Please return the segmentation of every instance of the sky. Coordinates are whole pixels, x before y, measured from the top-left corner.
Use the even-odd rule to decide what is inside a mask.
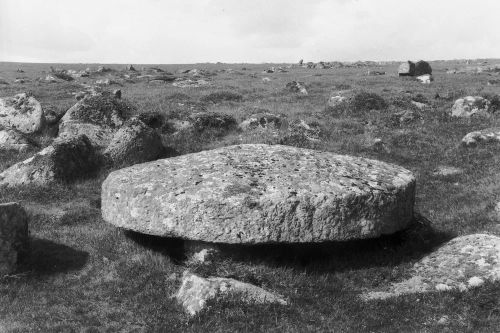
[[[300,59],[307,61],[416,60],[500,58],[500,36],[497,17],[500,10],[500,0],[420,0],[416,1],[398,0],[120,0],[0,0],[0,61],[75,63],[108,63],[153,64],[215,62],[235,63],[296,62]]]

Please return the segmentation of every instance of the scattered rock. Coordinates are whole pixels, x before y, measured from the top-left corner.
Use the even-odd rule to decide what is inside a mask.
[[[293,81],[286,84],[286,87],[290,92],[299,93],[303,95],[308,95],[308,93],[303,82],[302,82]]]
[[[411,172],[403,168],[378,161],[280,145],[249,144],[232,146],[145,163],[112,172],[102,185],[102,211],[104,220],[118,227],[152,235],[167,236],[210,242],[248,244],[286,242],[314,242],[370,238],[392,233],[407,227],[412,220],[415,191],[415,179]]]
[[[246,131],[258,129],[280,129],[283,121],[283,117],[275,115],[271,113],[255,113],[248,118],[243,121],[239,126],[243,131]]]
[[[425,75],[418,76],[415,78],[419,81],[424,84],[430,84],[433,80],[433,79],[432,75],[428,74],[423,74]]]
[[[136,69],[132,66],[134,65],[128,65],[126,69],[128,71],[136,71]]]
[[[446,178],[457,176],[463,174],[463,169],[447,166],[439,166],[434,171],[432,176]]]
[[[454,117],[469,118],[469,117],[478,115],[481,116],[489,116],[488,111],[490,107],[491,103],[486,99],[482,97],[478,96],[467,96],[456,100],[452,108],[451,112],[451,116]]]
[[[57,140],[51,145],[36,154],[32,157],[24,161],[15,164],[1,173],[0,174],[0,185],[5,185],[10,187],[21,185],[46,185],[54,181],[70,182],[79,179],[85,178],[93,174],[98,169],[100,162],[99,158],[87,137],[83,135],[66,140]]]
[[[32,145],[23,134],[15,130],[11,129],[7,129],[3,130],[0,130],[0,149],[11,150],[16,150],[20,152],[24,152],[33,147]]]
[[[370,76],[377,76],[384,75],[387,73],[385,72],[371,70],[365,73],[367,74],[365,75]]]
[[[370,292],[363,294],[364,300],[377,299],[384,299],[405,294],[454,290],[464,291],[481,286],[487,281],[495,282],[500,280],[500,237],[486,234],[473,234],[455,238],[444,245],[437,250],[418,261],[412,268],[412,277],[404,281],[390,285],[387,290]]]
[[[423,103],[415,101],[412,100],[411,103],[413,105],[420,110],[423,110],[427,108],[429,106],[425,103]]]
[[[398,75],[401,76],[414,76],[415,74],[415,63],[414,63],[410,61],[406,61],[408,62],[401,63],[398,70]]]
[[[258,304],[275,303],[283,305],[287,305],[287,301],[280,295],[267,291],[262,288],[253,285],[228,278],[215,278],[217,277],[205,278],[201,277],[186,271],[183,275],[182,280],[182,284],[175,297],[189,315],[193,316],[206,308],[207,301],[220,298],[226,296],[235,296],[240,298],[242,302],[253,304]]]
[[[204,79],[193,79],[181,78],[177,78],[174,83],[172,83],[173,86],[181,88],[194,88],[208,85],[212,84],[210,82]]]
[[[130,109],[127,105],[120,100],[108,95],[96,95],[92,96],[87,96],[71,107],[61,119],[59,127],[59,137],[74,137],[83,134],[87,136],[93,145],[100,149],[104,149],[108,145],[116,131],[122,126]]]
[[[351,93],[350,91],[346,90],[342,91],[337,91],[332,94],[328,101],[328,106],[334,108],[339,106],[344,105],[349,102],[349,99],[347,95]]]
[[[141,121],[135,118],[131,118],[119,129],[113,137],[110,143],[104,152],[104,156],[115,166],[124,167],[135,164],[155,160],[162,156],[164,149],[160,135],[152,128],[148,126]]]
[[[23,78],[16,78],[14,81],[14,83],[19,84],[23,84],[29,81]]]
[[[49,83],[57,83],[62,81],[63,80],[57,79],[52,75],[48,75],[42,80]]]
[[[29,247],[28,217],[24,209],[17,203],[10,202],[12,203],[4,203],[0,204],[0,277],[13,273],[17,268],[18,263],[23,256],[27,254]]]
[[[194,130],[198,132],[203,132],[209,129],[215,129],[219,130],[228,131],[235,129],[237,126],[237,122],[235,118],[229,115],[215,112],[197,112],[189,115],[188,119],[192,125]]]
[[[117,90],[113,90],[112,95],[113,97],[117,99],[121,99],[122,95],[122,91],[119,89],[115,89]]]
[[[12,97],[0,98],[0,125],[16,129],[23,133],[35,133],[40,131],[43,127],[45,119],[40,103],[33,97],[25,93],[21,93]]]
[[[471,132],[466,135],[462,140],[462,146],[474,147],[481,143],[487,144],[490,143],[495,143],[500,142],[500,128],[498,127],[496,128],[489,128],[478,131]]]

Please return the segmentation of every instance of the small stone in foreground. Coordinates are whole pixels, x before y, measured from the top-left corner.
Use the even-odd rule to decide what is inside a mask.
[[[500,237],[486,234],[473,234],[455,238],[447,243],[437,250],[418,261],[412,268],[412,277],[404,281],[390,285],[386,290],[369,292],[362,295],[365,300],[376,299],[384,299],[401,295],[426,292],[455,290],[464,291],[480,286],[487,281],[493,282],[500,281]]]
[[[278,303],[276,304],[287,305],[287,301],[280,295],[267,291],[262,288],[243,282],[228,278],[204,278],[186,271],[183,275],[181,286],[175,297],[189,315],[193,316],[206,308],[207,301],[214,299],[218,299],[225,296],[239,296],[242,302],[246,303],[255,304]]]
[[[14,272],[21,256],[25,255],[28,250],[28,238],[29,234],[28,227],[28,218],[24,209],[17,203],[4,203],[0,205],[0,277]]]

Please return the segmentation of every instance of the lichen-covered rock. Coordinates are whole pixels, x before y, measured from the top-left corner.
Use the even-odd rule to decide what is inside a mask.
[[[55,141],[52,145],[47,147],[30,158],[24,161],[17,163],[0,173],[0,185],[12,186],[33,184],[36,185],[45,185],[54,181],[60,181],[69,182],[86,177],[93,174],[99,168],[100,160],[89,140],[85,135],[80,136],[68,139],[60,139]]]
[[[15,97],[0,98],[0,125],[8,127],[14,128],[23,133],[33,133],[38,132],[43,128],[44,122],[44,115],[40,103],[34,98],[25,93],[23,93],[13,96]]]
[[[112,172],[102,185],[102,211],[104,220],[119,227],[153,235],[177,237],[185,239],[226,243],[313,242],[370,238],[404,229],[411,223],[413,215],[415,180],[411,172],[401,167],[378,161],[280,145],[249,144],[226,147],[137,165]]]
[[[482,97],[478,96],[468,96],[456,100],[452,108],[451,113],[451,117],[457,117],[468,118],[477,115],[488,116],[488,111],[491,103],[486,99]]]
[[[133,118],[127,121],[116,133],[108,146],[104,152],[104,156],[115,166],[127,166],[154,160],[161,157],[164,149],[160,135],[152,128],[148,126],[138,119]]]
[[[229,131],[237,127],[237,122],[235,118],[229,115],[221,113],[213,112],[198,112],[193,114],[189,115],[188,120],[192,125],[194,130],[198,132],[203,132],[209,129],[214,129],[224,131]]]
[[[23,134],[15,130],[11,129],[7,129],[3,130],[0,130],[0,149],[9,150],[16,150],[22,152],[26,151],[32,147],[32,145]]]
[[[492,143],[496,143],[500,142],[500,127],[495,128],[489,128],[478,131],[471,132],[464,136],[461,142],[463,146],[470,147],[474,147],[481,143],[485,144]]]
[[[426,74],[415,77],[417,80],[424,84],[429,84],[434,80],[431,74]]]
[[[28,250],[28,238],[29,234],[28,227],[28,218],[24,209],[17,203],[2,203],[0,206],[0,277],[15,271],[19,260]]]
[[[183,275],[181,286],[175,297],[189,315],[193,316],[202,310],[206,308],[207,301],[214,299],[218,299],[225,296],[239,296],[242,302],[253,304],[258,304],[275,303],[283,305],[287,305],[287,301],[280,295],[267,291],[262,288],[230,278],[215,278],[217,277],[205,278],[201,277],[186,271]]]
[[[239,126],[243,131],[246,131],[258,129],[270,129],[268,128],[276,129],[280,129],[284,120],[283,117],[275,115],[271,113],[264,112],[262,113],[256,113],[252,114],[249,118],[245,119]]]
[[[398,75],[401,76],[414,76],[415,74],[415,63],[411,62],[412,61],[409,61],[401,63],[398,69]]]
[[[304,82],[292,81],[286,84],[286,89],[290,91],[290,92],[299,93],[303,95],[308,95],[308,92],[306,88]]]
[[[79,135],[86,135],[93,145],[98,148],[103,149],[107,147],[116,132],[123,124],[129,111],[128,106],[119,99],[106,94],[99,94],[97,95],[86,96],[67,111],[60,121],[59,130],[59,137],[67,138],[68,137],[75,137]]]
[[[412,277],[404,281],[393,284],[383,291],[374,291],[363,294],[362,297],[366,299],[383,299],[405,294],[438,291],[458,290],[465,291],[483,284],[487,281],[493,282],[500,280],[500,237],[486,234],[473,234],[455,238],[437,250],[418,261],[412,268]]]

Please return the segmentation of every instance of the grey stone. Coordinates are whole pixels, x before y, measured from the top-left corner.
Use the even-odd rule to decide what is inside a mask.
[[[467,96],[456,100],[451,110],[451,116],[454,117],[469,118],[473,116],[489,116],[488,112],[491,103],[486,99],[480,96]]]
[[[13,128],[23,133],[33,133],[38,132],[44,127],[44,115],[40,103],[34,98],[25,93],[23,93],[13,96],[15,97],[0,98],[0,125]]]
[[[461,142],[463,146],[474,147],[481,143],[484,144],[492,143],[496,143],[500,142],[500,127],[495,128],[489,128],[478,131],[470,132],[463,138]]]
[[[147,234],[211,242],[234,243],[313,242],[370,238],[392,233],[407,227],[412,220],[414,203],[415,179],[411,172],[401,167],[378,161],[280,145],[249,144],[226,147],[137,165],[110,173],[102,186],[102,211],[104,220],[119,227]]]
[[[432,74],[432,69],[429,63],[425,61],[421,60],[415,64],[415,72],[414,74],[415,76],[430,75]]]
[[[299,93],[303,95],[308,95],[308,92],[306,88],[304,82],[292,81],[288,83],[287,82],[286,87],[290,92]]]
[[[0,204],[0,277],[14,272],[16,269],[20,258],[27,253],[29,244],[28,217],[24,209],[17,203],[14,203],[4,203]]]
[[[16,150],[20,152],[24,152],[32,147],[32,145],[23,134],[19,132],[12,129],[7,129],[3,130],[0,130],[0,149],[11,150]]]
[[[450,241],[432,253],[419,260],[411,269],[411,278],[391,285],[385,290],[364,293],[361,297],[367,300],[374,299],[384,299],[405,294],[455,290],[464,291],[480,286],[487,281],[493,282],[500,281],[500,237],[486,234],[474,234],[458,237]]]
[[[280,295],[267,291],[262,288],[230,278],[215,278],[217,277],[205,278],[201,277],[186,271],[183,275],[181,287],[174,296],[183,307],[187,313],[192,317],[207,307],[207,301],[214,299],[216,300],[226,296],[238,296],[242,302],[246,303],[255,304],[278,303],[276,304],[287,305],[287,301]]]
[[[148,126],[138,119],[133,118],[127,121],[116,133],[107,147],[104,151],[104,155],[113,165],[122,167],[154,160],[162,156],[164,149],[160,135],[152,128]]]
[[[414,76],[415,74],[415,65],[413,62],[409,61],[401,63],[398,69],[398,75],[401,76]]]
[[[0,173],[0,185],[4,185],[10,187],[21,185],[46,185],[54,181],[60,181],[69,182],[86,177],[94,173],[98,169],[100,160],[86,136],[82,135],[74,138],[61,140],[56,140],[52,145],[47,147],[30,158],[21,162],[17,163]]]
[[[87,96],[78,102],[66,112],[60,121],[59,128],[59,137],[67,138],[82,135],[86,135],[93,145],[100,149],[105,149],[111,141],[115,133],[124,123],[126,116],[127,108],[119,99],[106,95],[99,94],[97,95]]]

